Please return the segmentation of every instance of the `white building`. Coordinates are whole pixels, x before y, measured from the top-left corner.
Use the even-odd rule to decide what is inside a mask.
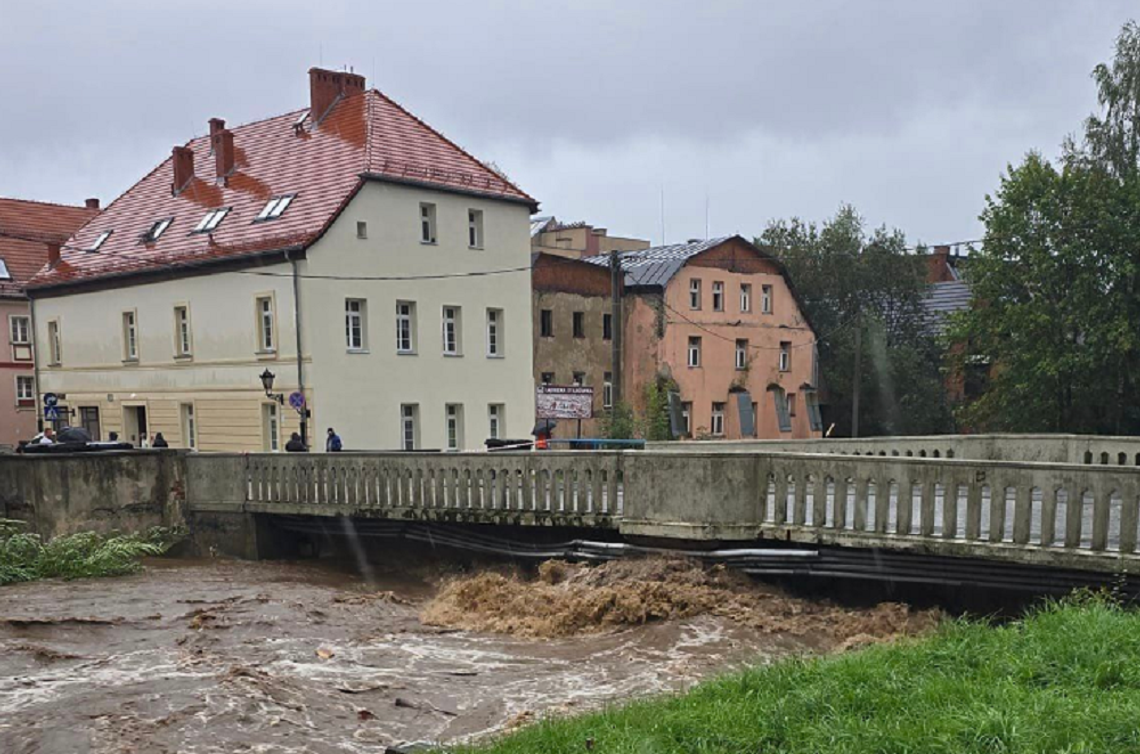
[[[275,375],[273,393],[303,392],[311,415],[307,436],[315,450],[323,448],[326,427],[335,427],[347,449],[475,448],[489,437],[528,437],[533,421],[528,221],[536,201],[376,90],[365,90],[362,76],[314,69],[310,71],[311,104],[302,110],[227,130],[221,119],[210,120],[210,134],[190,141],[87,224],[29,286],[35,322],[40,393],[55,392],[74,419],[95,417],[103,440],[114,430],[130,443],[161,431],[171,446],[233,451],[280,450],[299,427],[300,413],[267,397],[258,376],[268,369]]]

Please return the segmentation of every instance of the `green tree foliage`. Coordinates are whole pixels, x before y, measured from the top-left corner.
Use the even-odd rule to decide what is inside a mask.
[[[668,397],[670,389],[676,389],[676,385],[671,380],[659,379],[646,385],[646,393],[645,414],[642,418],[643,428],[643,436],[650,441],[668,441],[673,439],[670,423]]]
[[[627,402],[621,401],[605,412],[599,419],[599,434],[603,437],[611,439],[630,439],[636,437],[636,424],[633,409]]]
[[[797,219],[773,221],[756,242],[783,260],[817,334],[821,383],[825,405],[825,425],[835,422],[834,436],[850,435],[856,353],[856,333],[862,328],[860,435],[940,433],[951,429],[942,385],[938,345],[925,327],[922,300],[926,287],[924,257],[908,253],[902,232],[881,227],[868,234],[863,220],[852,206],[846,206],[820,227]]]
[[[37,535],[23,532],[23,522],[0,519],[0,585],[43,578],[60,578],[69,579],[127,574],[141,568],[140,558],[162,554],[184,535],[180,530],[154,527],[144,533],[123,535],[119,534],[104,535],[93,532],[83,532],[57,537],[45,542]]]
[[[982,219],[986,228],[983,248],[971,255],[969,277],[978,306],[957,316],[950,336],[969,345],[960,358],[984,359],[993,365],[987,391],[961,411],[968,425],[990,431],[1058,431],[1088,433],[1140,433],[1140,331],[1140,148],[1140,28],[1129,22],[1119,36],[1114,63],[1097,67],[1093,73],[1102,113],[1088,118],[1082,141],[1066,143],[1057,166],[1035,152],[1004,175],[997,193],[987,197]]]

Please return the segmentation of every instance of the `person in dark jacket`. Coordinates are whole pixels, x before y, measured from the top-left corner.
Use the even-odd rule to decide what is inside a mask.
[[[307,448],[297,432],[293,432],[285,447],[286,452],[306,452]]]
[[[153,441],[151,445],[152,448],[168,448],[169,446],[162,433],[158,431],[154,436]]]
[[[326,450],[328,452],[340,452],[342,449],[342,442],[340,437],[336,433],[333,428],[329,427],[327,431]]]

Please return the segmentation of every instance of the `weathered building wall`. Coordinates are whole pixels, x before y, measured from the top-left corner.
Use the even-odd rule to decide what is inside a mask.
[[[13,330],[12,323],[13,318],[30,318],[30,310],[27,300],[0,298],[0,326],[4,327],[4,347],[0,354],[0,446],[8,445],[14,447],[21,441],[27,441],[36,434],[37,428],[35,401],[19,401],[17,397],[17,377],[32,377],[34,373],[31,346],[12,343]]]

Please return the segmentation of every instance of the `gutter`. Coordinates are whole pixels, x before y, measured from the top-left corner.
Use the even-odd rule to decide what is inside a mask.
[[[33,355],[33,377],[34,383],[33,388],[34,402],[37,420],[37,432],[43,432],[43,414],[40,401],[41,390],[39,370],[40,352],[37,334],[35,307],[35,300],[29,297]]]
[[[302,342],[300,285],[297,258],[292,256],[286,251],[286,259],[291,263],[292,271],[294,306],[294,322],[296,341],[296,361],[298,390],[304,397],[305,389]],[[308,447],[308,417],[309,411],[306,399],[306,403],[302,410],[300,421],[300,426],[302,442]]]

